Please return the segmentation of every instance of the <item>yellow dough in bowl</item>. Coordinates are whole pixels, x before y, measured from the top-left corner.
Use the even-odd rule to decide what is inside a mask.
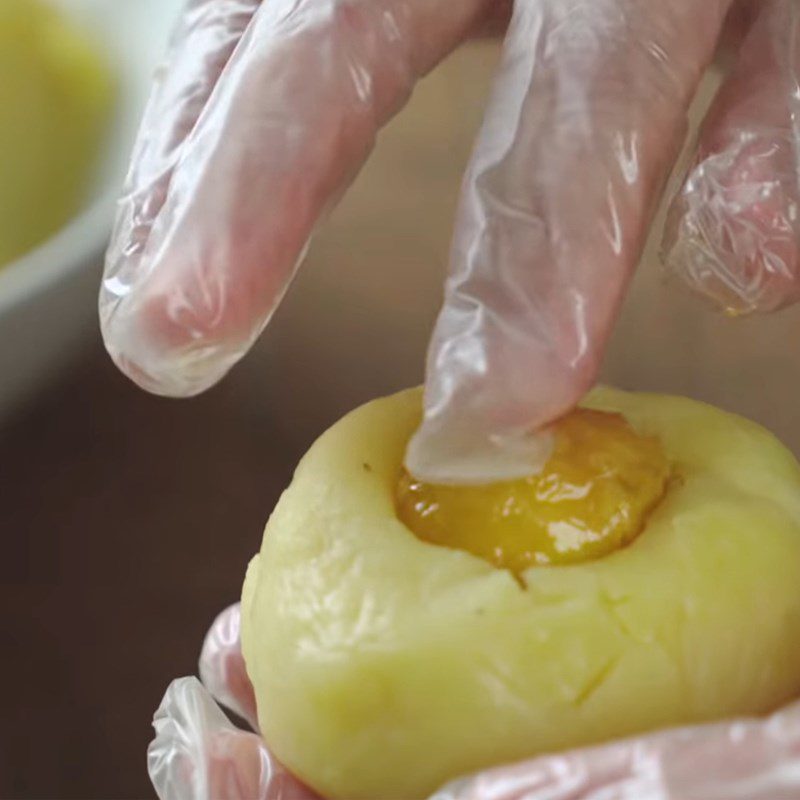
[[[87,200],[91,179],[110,125],[114,96],[114,79],[103,46],[52,3],[41,0],[0,0],[0,266],[18,257],[47,238],[76,214]]]
[[[262,732],[277,757],[302,779],[330,800],[420,800],[454,777],[540,754],[667,726],[770,711],[800,694],[800,466],[768,432],[745,420],[691,400],[602,389],[590,394],[586,407],[621,415],[641,442],[658,442],[670,471],[653,470],[646,487],[652,500],[640,508],[642,528],[621,537],[609,552],[587,551],[584,560],[501,567],[487,555],[423,540],[401,521],[404,450],[421,417],[421,395],[416,389],[374,402],[351,413],[320,438],[306,455],[268,523],[260,553],[251,561],[242,594],[242,644],[248,672],[255,689]],[[620,486],[632,486],[623,471]]]

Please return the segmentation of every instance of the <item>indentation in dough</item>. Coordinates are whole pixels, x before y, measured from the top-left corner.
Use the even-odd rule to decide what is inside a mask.
[[[576,695],[573,702],[576,707],[580,707],[589,701],[592,697],[606,682],[615,668],[621,660],[619,656],[614,656],[607,661],[595,674],[590,677]]]

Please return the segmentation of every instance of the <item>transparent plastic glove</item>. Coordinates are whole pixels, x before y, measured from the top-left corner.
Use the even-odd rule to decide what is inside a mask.
[[[239,644],[239,605],[228,609],[219,616],[208,633],[200,658],[200,672],[203,683],[192,677],[177,679],[171,683],[154,718],[155,738],[148,749],[148,771],[159,798],[163,800],[319,800],[318,796],[290,775],[271,755],[258,735],[235,728],[217,704],[217,700],[247,721],[257,731],[254,693],[247,678]]]
[[[800,703],[767,718],[672,730],[644,737],[537,759],[491,770],[455,782],[435,794],[430,800],[796,800],[800,795]],[[161,800],[319,800],[315,794],[295,780],[274,759],[258,736],[235,729],[215,704],[212,695],[252,723],[256,716],[252,690],[247,681],[239,645],[239,606],[225,610],[212,627],[202,651],[200,669],[206,688],[192,677],[173,681],[155,717],[156,737],[148,751],[148,770]]]
[[[106,346],[119,367],[145,388],[164,395],[187,396],[203,391],[221,378],[254,342],[283,296],[315,228],[346,189],[369,154],[379,128],[404,105],[416,80],[482,25],[491,25],[503,3],[491,0],[272,0],[189,0],[146,110],[119,208],[100,296],[100,315]]]
[[[407,464],[415,475],[434,481],[484,481],[528,474],[543,461],[549,442],[536,432],[575,405],[592,383],[664,182],[685,132],[686,112],[702,73],[712,59],[733,0],[516,0],[485,122],[464,180],[444,304],[429,350],[424,423],[408,449]],[[373,146],[377,130],[404,104],[416,80],[473,32],[502,17],[507,3],[483,0],[191,0],[155,86],[122,200],[99,304],[107,349],[123,370],[151,391],[178,397],[200,392],[222,377],[257,338],[286,290],[313,232],[352,180]],[[758,132],[782,132],[786,144],[791,45],[781,21],[794,22],[793,0],[760,1],[758,18],[743,51],[743,65],[715,116],[726,131],[727,109],[737,111],[734,142],[773,141]],[[743,147],[740,157],[759,166],[757,178],[734,170],[726,184],[723,162],[715,169],[713,185],[778,185],[768,209],[731,201],[725,212],[734,222],[719,235],[737,226],[743,242],[755,210],[767,230],[777,218],[768,211],[794,196],[789,149],[781,145],[774,154]],[[700,261],[685,246],[666,246],[674,273]],[[776,250],[764,255],[788,263],[791,249],[779,223]],[[703,241],[677,211],[677,241]],[[748,53],[760,66],[757,83],[748,72]],[[761,253],[755,244],[728,247],[736,252]],[[708,140],[705,152],[717,152],[721,138]],[[693,189],[693,179],[683,197],[703,197]],[[774,57],[755,58],[760,46]]]
[[[512,766],[498,768],[454,783],[433,796],[432,800],[796,800],[800,795],[800,703],[763,720],[740,720],[721,724],[669,730],[638,739],[625,740],[598,747],[535,759]]]
[[[752,4],[749,18],[741,20],[744,39],[730,74],[708,116],[701,134],[697,155],[684,184],[673,205],[664,238],[663,253],[668,272],[729,313],[770,312],[797,301],[800,290],[798,248],[800,241],[800,72],[800,6],[792,0],[773,0]]]

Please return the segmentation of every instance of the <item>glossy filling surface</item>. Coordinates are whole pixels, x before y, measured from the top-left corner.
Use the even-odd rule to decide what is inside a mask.
[[[417,537],[432,544],[465,550],[517,575],[532,566],[572,564],[604,556],[630,543],[644,528],[648,515],[665,495],[671,469],[659,439],[638,434],[620,414],[578,408],[554,425],[554,450],[541,473],[519,480],[482,486],[462,487],[425,484],[403,471],[397,487],[397,509],[399,518]]]

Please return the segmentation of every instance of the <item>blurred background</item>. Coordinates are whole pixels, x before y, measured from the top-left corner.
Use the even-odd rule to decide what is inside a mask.
[[[0,670],[7,697],[0,719],[0,797],[19,798],[133,798],[153,796],[144,770],[151,718],[170,679],[194,672],[203,634],[217,612],[237,599],[247,560],[259,547],[263,525],[297,458],[322,429],[359,402],[421,381],[426,342],[437,310],[459,184],[499,52],[493,43],[477,43],[457,53],[421,85],[409,106],[382,136],[375,156],[316,240],[299,278],[256,351],[219,387],[196,400],[176,402],[146,396],[117,373],[103,351],[96,320],[96,294],[110,221],[145,93],[179,0],[0,0],[0,347],[0,522],[5,550],[0,558],[0,631],[5,653]],[[770,319],[729,321],[662,287],[654,247],[648,247],[605,366],[605,379],[626,388],[671,391],[704,399],[762,421],[800,453],[800,429],[793,403],[800,373],[800,316],[791,311]]]

